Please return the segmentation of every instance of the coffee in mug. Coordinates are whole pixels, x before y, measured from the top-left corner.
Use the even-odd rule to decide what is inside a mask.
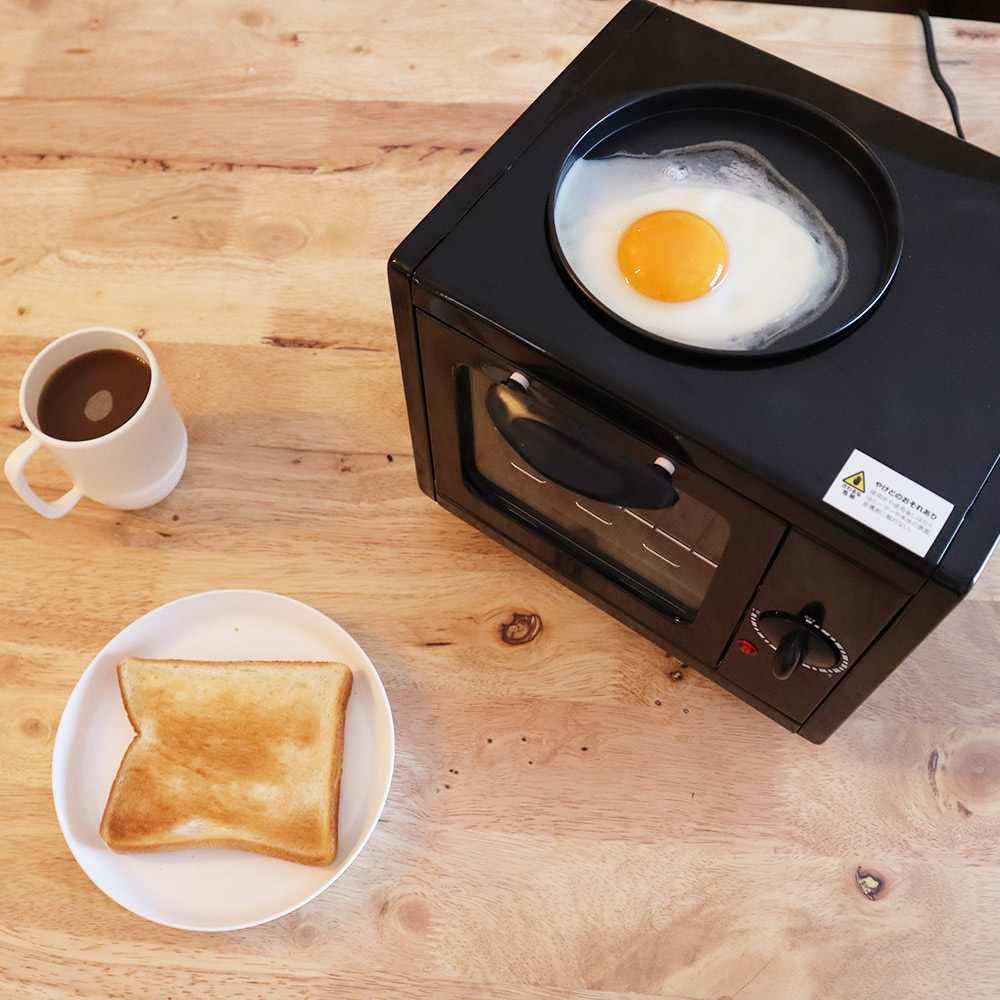
[[[82,354],[61,365],[46,381],[40,393],[37,410],[37,423],[41,431],[51,437],[69,441],[88,440],[111,432],[129,420],[138,410],[146,397],[151,381],[150,367],[144,359],[131,352],[112,347]]]
[[[50,344],[32,361],[22,381],[19,399],[22,419],[31,436],[9,455],[3,470],[14,489],[32,508],[48,517],[61,517],[84,496],[118,509],[135,509],[153,505],[170,493],[179,481],[186,463],[187,435],[149,346],[132,334],[112,328],[94,327],[69,333]],[[29,458],[41,447],[46,447],[74,483],[71,490],[53,503],[40,499],[27,483],[23,470]]]

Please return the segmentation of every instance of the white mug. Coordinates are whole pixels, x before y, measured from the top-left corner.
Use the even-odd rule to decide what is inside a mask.
[[[4,473],[18,495],[36,511],[52,519],[65,514],[84,496],[113,508],[127,510],[148,507],[165,498],[179,482],[186,463],[187,435],[184,424],[173,404],[155,358],[143,341],[128,332],[106,327],[92,327],[66,334],[49,344],[33,359],[22,379],[19,396],[20,415],[31,437],[12,451],[4,465]],[[101,436],[83,440],[65,440],[45,434],[38,426],[38,402],[43,388],[54,371],[78,356],[103,349],[120,349],[145,359],[150,371],[150,384],[140,407],[126,422]],[[52,503],[38,497],[27,483],[23,470],[30,457],[45,446],[72,481],[72,489]]]

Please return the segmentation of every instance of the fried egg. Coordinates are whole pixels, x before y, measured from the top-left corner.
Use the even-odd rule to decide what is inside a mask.
[[[765,346],[812,320],[834,300],[847,279],[847,255],[844,243],[807,197],[786,181],[760,153],[743,144],[716,142],[664,151],[654,155],[619,154],[601,159],[578,159],[568,170],[558,190],[554,208],[555,236],[570,271],[589,293],[609,311],[650,334],[687,345],[719,350],[750,350]]]

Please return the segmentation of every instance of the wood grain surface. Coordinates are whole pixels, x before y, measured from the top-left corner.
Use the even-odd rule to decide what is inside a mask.
[[[285,998],[600,1000],[639,996],[694,1000],[983,1000],[1000,996],[1000,687],[1000,570],[989,571],[972,595],[825,746],[813,746],[778,727],[433,504],[417,490],[384,273],[391,249],[622,5],[620,0],[397,0],[393,4],[346,0],[19,0],[0,5],[0,452],[24,441],[16,388],[27,362],[55,335],[95,323],[137,331],[156,353],[191,436],[188,466],[178,489],[156,508],[123,514],[85,500],[61,521],[39,518],[0,483],[0,997]],[[136,917],[104,896],[76,864],[55,821],[50,776],[54,736],[67,698],[89,661],[123,626],[179,596],[232,586],[276,591],[306,602],[340,622],[366,649],[387,686],[397,729],[396,772],[383,818],[357,861],[332,887],[291,915],[252,929],[216,934],[172,930]],[[745,3],[678,0],[670,6],[949,131],[952,119],[926,65],[919,22],[911,16]],[[1000,154],[1000,27],[938,19],[937,46],[971,141]],[[39,454],[29,474],[47,498],[64,489],[63,473]],[[519,616],[536,616],[537,635],[515,644]]]

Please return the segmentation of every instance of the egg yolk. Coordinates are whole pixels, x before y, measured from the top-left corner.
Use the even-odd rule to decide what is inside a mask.
[[[666,302],[681,302],[699,298],[717,285],[724,276],[728,259],[727,246],[718,230],[702,217],[684,210],[665,210],[648,214],[632,223],[619,241],[618,262],[622,274],[631,286],[647,297]]]

